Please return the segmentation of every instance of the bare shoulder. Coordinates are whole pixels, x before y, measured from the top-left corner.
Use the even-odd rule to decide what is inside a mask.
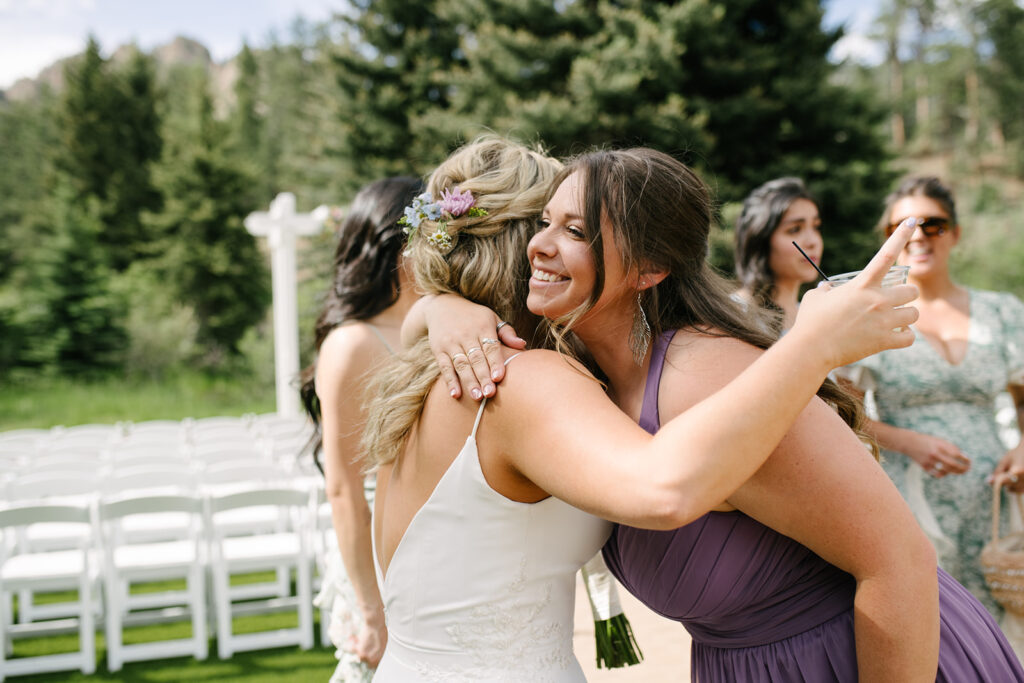
[[[730,337],[687,331],[679,331],[668,348],[659,395],[660,409],[664,421],[686,410],[726,385],[758,358],[764,351],[743,341]]]
[[[318,354],[316,374],[317,394],[322,396],[322,390],[339,386],[345,382],[360,379],[389,355],[379,339],[365,324],[349,324],[339,326],[330,331],[321,346]]]
[[[501,416],[498,421],[507,423],[512,430],[521,429],[522,421],[545,420],[564,413],[569,409],[594,400],[608,402],[602,386],[582,364],[554,351],[536,349],[519,353],[509,352],[507,357],[515,357],[508,364],[505,378],[499,386],[496,395],[490,402]]]
[[[511,351],[506,352],[507,371],[506,377],[502,382],[499,392],[512,387],[526,389],[568,383],[574,385],[579,382],[596,383],[595,378],[581,363],[556,351],[541,349],[533,349],[521,352]]]

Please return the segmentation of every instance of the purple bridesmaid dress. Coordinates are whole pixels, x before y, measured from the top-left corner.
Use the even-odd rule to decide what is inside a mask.
[[[692,637],[691,662],[692,679],[701,683],[764,682],[856,682],[858,677],[853,626],[854,578],[823,560],[809,549],[740,512],[712,512],[674,531],[651,531],[616,525],[603,551],[608,567],[626,588],[655,612],[682,623]],[[938,680],[952,683],[1024,681],[1024,671],[995,621],[974,597],[943,570],[938,570],[941,626]],[[658,392],[667,347],[674,333],[668,332],[655,341],[640,423],[651,434],[659,429]]]

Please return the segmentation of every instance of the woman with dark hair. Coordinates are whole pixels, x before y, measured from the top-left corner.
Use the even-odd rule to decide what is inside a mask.
[[[705,514],[673,530],[642,529],[610,511],[637,492],[624,482],[607,485],[604,515],[618,520],[605,547],[605,559],[624,586],[658,613],[683,622],[693,638],[691,672],[701,682],[858,681],[1024,681],[1024,673],[995,622],[969,593],[935,565],[935,554],[894,487],[854,433],[827,403],[856,407],[853,399],[832,389],[827,400],[813,399],[801,412],[767,462]],[[572,335],[583,342],[606,381],[608,394],[622,411],[651,433],[663,434],[665,429],[728,387],[792,338],[819,289],[807,294],[795,327],[778,343],[749,321],[705,260],[713,206],[706,187],[685,165],[652,149],[588,153],[569,164],[556,179],[538,231],[526,250],[532,269],[528,307],[550,319],[556,336]],[[427,302],[428,316],[475,315],[473,306],[450,296]],[[566,471],[578,490],[592,485],[604,463],[596,458]],[[521,390],[518,369],[509,372],[493,404]],[[660,467],[623,449],[620,466],[643,471]],[[740,427],[750,415],[738,406],[716,426]],[[446,342],[436,353],[460,355],[465,347]],[[545,455],[556,462],[565,457],[557,440]],[[489,324],[475,327],[479,335],[494,334],[494,313]],[[894,235],[904,237],[913,229],[908,221]],[[590,432],[590,422],[576,421],[576,430]],[[524,421],[523,432],[547,429]],[[538,403],[553,388],[537,387]],[[718,467],[726,472],[733,466],[721,459]],[[470,387],[477,379],[460,374]]]
[[[312,454],[323,474],[339,552],[329,554],[319,604],[330,603],[332,610],[330,633],[341,659],[333,680],[346,680],[345,675],[366,677],[382,656],[387,640],[383,609],[371,559],[370,512],[364,492],[364,477],[359,438],[365,419],[363,404],[367,384],[375,369],[400,346],[400,328],[406,313],[416,299],[401,253],[406,239],[399,223],[404,208],[422,189],[422,181],[411,177],[392,177],[368,184],[357,193],[340,227],[334,261],[333,278],[315,328],[316,361],[302,372],[301,396],[306,410],[317,426]]]
[[[1010,491],[1024,491],[1024,442],[1007,451],[1000,440],[995,415],[995,398],[1008,388],[1017,405],[1018,421],[1024,426],[1024,304],[1012,294],[977,290],[956,283],[951,274],[950,259],[961,235],[953,192],[936,177],[907,177],[887,199],[878,227],[886,234],[906,217],[915,217],[919,223],[898,262],[910,267],[908,278],[921,291],[919,320],[912,326],[916,339],[909,348],[874,355],[843,371],[863,391],[872,390],[880,419],[870,429],[885,452],[883,465],[935,543],[940,564],[969,589],[998,617],[1002,612],[989,593],[979,561],[980,550],[990,535],[993,475],[1004,475]],[[1018,637],[1024,635],[1019,623],[1015,624]]]
[[[821,222],[816,201],[799,178],[785,177],[772,180],[755,189],[744,201],[742,211],[736,221],[735,238],[735,269],[741,288],[737,294],[741,299],[779,314],[781,330],[789,329],[795,319],[800,287],[819,278],[814,268],[791,244],[795,241],[815,263],[820,263],[823,249],[823,242],[820,230]]]

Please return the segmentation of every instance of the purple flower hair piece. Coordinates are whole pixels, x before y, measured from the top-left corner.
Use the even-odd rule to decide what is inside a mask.
[[[458,217],[468,212],[475,204],[475,199],[470,191],[461,192],[457,186],[454,191],[446,189],[442,191],[442,197],[439,203],[442,210],[449,215],[454,218]]]

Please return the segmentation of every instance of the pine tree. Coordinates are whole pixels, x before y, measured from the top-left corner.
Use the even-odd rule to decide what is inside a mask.
[[[71,375],[91,374],[119,366],[128,341],[121,324],[119,303],[110,291],[110,272],[99,237],[104,228],[100,202],[93,197],[82,201],[70,186],[63,182],[55,189],[52,219],[55,228],[53,236],[36,255],[40,288],[32,292],[33,297],[41,296],[46,304],[48,328],[33,341],[52,352],[52,361],[61,373]]]
[[[238,352],[238,343],[246,330],[262,318],[269,302],[269,279],[264,260],[253,238],[244,228],[243,219],[259,205],[253,182],[230,153],[226,125],[213,117],[211,100],[205,89],[205,82],[198,81],[192,94],[193,120],[198,122],[198,135],[190,138],[179,132],[172,134],[174,143],[157,168],[157,182],[163,194],[163,211],[149,216],[148,225],[162,237],[162,254],[157,265],[183,301],[195,310],[199,324],[199,339],[208,351],[207,360],[215,364],[224,354],[233,355]]]
[[[384,176],[423,172],[442,159],[457,140],[448,135],[437,135],[430,123],[450,109],[450,78],[464,63],[460,50],[460,38],[456,24],[442,17],[438,12],[439,0],[410,3],[399,0],[357,0],[340,20],[341,44],[332,55],[331,71],[337,86],[337,119],[340,135],[333,153],[341,170],[344,186],[350,193],[367,181]]]
[[[878,131],[884,112],[865,94],[831,82],[835,69],[826,56],[841,33],[821,29],[823,9],[817,0],[801,0],[782,5],[766,0],[682,0],[678,2],[592,0],[586,3],[520,2],[513,0],[464,0],[451,6],[450,22],[459,16],[460,49],[468,66],[455,65],[448,71],[453,111],[462,119],[547,143],[555,154],[569,154],[594,145],[648,145],[677,155],[703,172],[723,202],[737,201],[761,182],[780,175],[802,175],[819,194],[828,244],[827,265],[834,271],[860,268],[875,242],[869,231],[892,176],[886,169],[888,155]]]
[[[987,30],[994,52],[987,68],[983,72],[984,83],[994,96],[994,118],[1007,142],[1012,144],[1016,153],[1014,167],[1017,174],[1024,177],[1024,107],[1024,27],[1024,9],[1012,0],[988,0],[979,8],[978,13]]]
[[[103,227],[99,237],[111,264],[116,270],[123,270],[136,258],[147,253],[148,236],[144,232],[140,217],[141,212],[157,208],[159,199],[150,179],[150,164],[160,156],[161,144],[152,71],[148,58],[136,53],[125,72],[115,72],[101,55],[99,44],[91,37],[80,60],[66,68],[66,88],[60,105],[60,127],[62,138],[56,166],[79,201],[97,200]]]

